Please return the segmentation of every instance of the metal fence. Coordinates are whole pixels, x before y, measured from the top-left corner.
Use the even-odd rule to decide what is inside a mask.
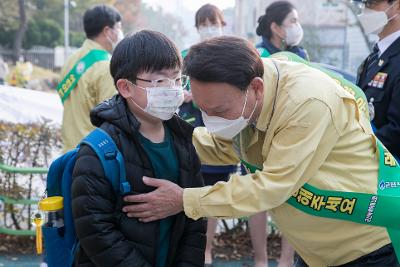
[[[30,62],[35,65],[39,66],[46,69],[49,69],[54,71],[56,69],[55,62],[55,49],[51,48],[43,47],[34,47],[34,48],[27,50],[22,50],[21,56],[22,55],[23,56],[25,60]],[[6,62],[10,62],[14,60],[14,54],[13,50],[5,49],[0,48],[0,54]]]

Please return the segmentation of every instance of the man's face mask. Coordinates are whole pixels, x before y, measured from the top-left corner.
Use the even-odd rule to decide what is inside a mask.
[[[244,113],[248,98],[248,91],[247,89],[245,100],[242,111],[241,115],[237,119],[231,120],[216,116],[208,116],[205,111],[201,111],[204,124],[209,132],[219,137],[226,139],[231,139],[241,132],[248,124],[250,119],[253,115],[255,111],[257,104],[257,100],[253,110],[248,119],[244,118]]]
[[[120,43],[118,42],[121,42],[124,37],[124,35],[121,29],[111,29],[112,31],[117,37],[116,41],[112,41],[114,40],[110,37],[108,36],[106,36],[107,39],[110,43],[112,47],[112,51],[114,51],[115,47]]]
[[[370,8],[365,8],[361,14],[359,15],[359,19],[362,26],[366,34],[380,34],[383,30],[386,25],[392,20],[399,16],[399,14],[397,14],[389,18],[387,14],[388,11],[396,5],[399,3],[396,1],[384,11],[377,11]]]

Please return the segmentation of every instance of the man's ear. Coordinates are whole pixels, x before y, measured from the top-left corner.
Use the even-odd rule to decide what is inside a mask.
[[[102,33],[106,36],[110,36],[110,32],[112,32],[112,28],[108,26],[105,26],[102,31]]]
[[[259,101],[263,98],[264,92],[264,83],[263,79],[259,77],[255,77],[250,83],[251,86],[255,92],[257,100],[259,100]]]
[[[118,91],[121,96],[126,99],[130,97],[131,97],[131,95],[130,84],[128,80],[124,79],[119,79],[118,81],[117,79],[116,86]]]

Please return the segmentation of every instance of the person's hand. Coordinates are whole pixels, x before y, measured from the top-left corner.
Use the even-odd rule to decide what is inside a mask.
[[[183,211],[183,189],[176,184],[166,180],[156,179],[147,177],[143,177],[144,183],[149,186],[156,187],[156,189],[149,193],[137,195],[132,195],[124,197],[124,201],[134,203],[134,204],[125,206],[122,212],[126,212],[128,217],[134,217],[139,218],[140,221],[145,222],[149,222],[162,219],[176,214]]]
[[[192,93],[186,90],[184,90],[184,102],[187,103],[192,101],[193,100],[192,95]]]

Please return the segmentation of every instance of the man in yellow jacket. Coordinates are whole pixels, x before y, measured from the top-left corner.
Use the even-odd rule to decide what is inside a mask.
[[[119,41],[122,40],[123,36],[121,21],[121,16],[115,8],[105,5],[100,5],[87,10],[84,15],[83,21],[85,33],[87,37],[82,46],[77,52],[70,57],[61,72],[62,80],[57,89],[64,105],[63,121],[62,126],[62,134],[63,150],[67,151],[75,147],[80,141],[85,136],[94,129],[89,117],[90,110],[100,103],[114,95],[116,91],[109,69],[110,54]],[[91,51],[97,53],[91,57],[87,58]],[[65,90],[61,90],[63,86]]]
[[[365,99],[317,69],[301,64],[282,59],[260,59],[255,49],[244,40],[234,37],[218,37],[192,47],[185,61],[185,71],[191,78],[191,86],[194,99],[201,110],[206,128],[197,128],[192,139],[202,162],[211,165],[231,164],[240,161],[248,167],[249,174],[242,176],[233,174],[228,182],[221,182],[211,187],[182,189],[170,183],[145,177],[143,182],[158,189],[150,193],[125,197],[126,201],[136,203],[122,208],[131,217],[140,217],[143,222],[156,220],[183,211],[192,219],[207,217],[229,218],[245,216],[268,210],[282,233],[309,266],[399,266],[393,246],[398,245],[396,240],[388,237],[398,235],[399,220],[384,220],[373,225],[384,214],[390,214],[391,218],[400,219],[400,211],[395,209],[382,213],[379,199],[389,198],[389,203],[396,204],[390,196],[381,196],[379,190],[391,193],[400,182],[387,184],[393,177],[386,177],[382,185],[377,178],[386,164],[399,174],[398,166],[391,155],[382,147],[378,147],[370,126]]]

